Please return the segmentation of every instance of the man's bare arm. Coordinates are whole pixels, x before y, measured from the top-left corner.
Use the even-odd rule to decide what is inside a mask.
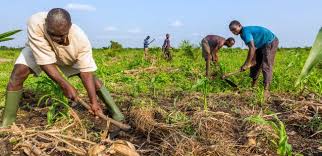
[[[81,81],[82,79],[83,84],[86,89],[87,90],[90,101],[92,103],[94,102],[95,103],[97,102],[96,93],[95,85],[94,81],[94,77],[92,73],[93,72],[81,72],[80,75]]]
[[[68,81],[64,79],[58,70],[56,66],[57,65],[51,64],[47,64],[49,65],[42,65],[40,66],[43,71],[55,82],[59,85],[64,93],[64,95],[68,98],[72,100],[76,100],[77,97],[77,93],[75,89]]]
[[[206,60],[206,77],[209,77],[209,73],[210,63],[210,59],[211,55],[209,54],[208,53]]]
[[[218,63],[219,59],[218,55],[219,49],[217,46],[213,51],[212,55],[214,56],[212,56],[214,60],[213,61],[214,63]]]
[[[247,58],[244,64],[241,68],[242,71],[246,70],[247,68],[251,67],[253,58],[255,56],[255,52],[256,48],[254,44],[254,41],[250,41],[248,44],[249,49],[248,52]]]

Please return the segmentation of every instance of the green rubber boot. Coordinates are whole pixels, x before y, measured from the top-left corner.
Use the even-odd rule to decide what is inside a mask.
[[[21,100],[22,94],[22,90],[18,91],[7,91],[6,95],[6,99],[4,112],[2,118],[2,123],[1,127],[7,127],[14,123],[16,120],[17,111],[19,106],[19,104]]]
[[[112,114],[112,118],[115,120],[120,121],[124,120],[124,116],[119,109],[115,103],[113,99],[110,95],[108,90],[107,90],[105,86],[102,86],[97,92],[98,97],[103,101],[108,109],[108,111]]]

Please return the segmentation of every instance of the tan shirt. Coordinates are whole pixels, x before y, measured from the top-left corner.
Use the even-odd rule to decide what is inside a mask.
[[[46,40],[44,32],[44,28],[45,20],[48,12],[40,12],[31,16],[27,24],[28,42],[27,40],[26,46],[30,47],[34,56],[36,63],[39,65],[53,64],[71,66],[74,68],[78,69],[82,72],[86,72],[95,71],[97,67],[94,60],[92,56],[92,48],[90,43],[87,37],[80,27],[79,28],[76,24],[72,24],[68,37],[69,41],[69,45],[67,46],[60,45],[54,42],[54,46],[59,50],[55,53],[55,52],[48,41]]]

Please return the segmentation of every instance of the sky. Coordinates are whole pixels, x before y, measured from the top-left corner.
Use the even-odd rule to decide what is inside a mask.
[[[271,30],[280,39],[280,46],[285,47],[300,47],[311,46],[319,29],[322,25],[322,0],[231,0],[227,1],[221,0],[144,0],[59,0],[2,0],[0,14],[0,32],[3,32],[15,29],[21,29],[24,31],[14,36],[16,40],[1,43],[0,45],[4,45],[14,47],[22,47],[27,40],[26,31],[26,23],[29,17],[33,14],[42,11],[48,11],[52,8],[58,7],[67,9],[70,13],[72,18],[72,22],[76,24],[82,28],[88,36],[93,46],[97,48],[108,46],[109,41],[111,40],[120,42],[124,47],[143,47],[143,40],[148,35],[157,40],[150,46],[161,46],[166,33],[170,34],[172,43],[174,47],[178,46],[182,40],[188,40],[197,45],[203,37],[209,34],[219,35],[226,38],[233,37],[237,40],[236,46],[245,47],[240,38],[232,34],[228,28],[229,22],[233,20],[239,20],[243,25],[248,26],[254,25],[263,26]]]

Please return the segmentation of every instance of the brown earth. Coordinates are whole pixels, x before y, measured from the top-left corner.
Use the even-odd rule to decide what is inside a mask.
[[[203,100],[203,95],[195,93],[182,93],[166,97],[140,96],[135,98],[136,101],[141,100],[144,105],[140,106],[134,103],[134,97],[126,95],[115,95],[117,102],[122,105],[122,109],[127,117],[127,122],[134,128],[128,132],[122,132],[115,139],[119,139],[126,140],[134,144],[138,152],[142,155],[243,155],[276,155],[276,147],[270,142],[274,138],[274,134],[271,128],[247,122],[244,118],[254,115],[261,114],[262,117],[268,120],[273,118],[267,113],[270,111],[277,113],[278,118],[286,125],[286,130],[294,153],[301,153],[305,155],[317,155],[321,154],[318,149],[321,148],[321,143],[322,133],[316,131],[309,126],[314,116],[322,116],[321,109],[322,105],[318,100],[307,97],[296,97],[288,95],[272,95],[271,99],[266,103],[261,105],[255,104],[253,99],[254,95],[250,92],[243,93],[217,94],[210,94],[208,97],[208,111],[204,111]],[[107,135],[107,122],[94,117],[80,106],[72,106],[72,121],[62,120],[57,122],[51,126],[47,126],[47,114],[48,108],[41,104],[37,106],[37,96],[30,92],[25,92],[23,101],[19,110],[16,124],[17,126],[0,134],[0,155],[20,155],[27,152],[21,146],[17,146],[27,141],[33,145],[37,146],[42,152],[51,153],[48,155],[64,155],[71,154],[82,155],[81,152],[87,152],[95,144],[109,145]],[[73,137],[73,139],[60,140],[62,135]],[[57,147],[67,149],[63,152],[58,152],[64,150],[56,150]],[[28,138],[28,134],[36,136],[35,138]],[[57,140],[49,138],[52,134]],[[83,140],[75,142],[75,138]],[[150,101],[150,103],[144,103],[144,101]],[[74,145],[78,148],[70,147]]]

